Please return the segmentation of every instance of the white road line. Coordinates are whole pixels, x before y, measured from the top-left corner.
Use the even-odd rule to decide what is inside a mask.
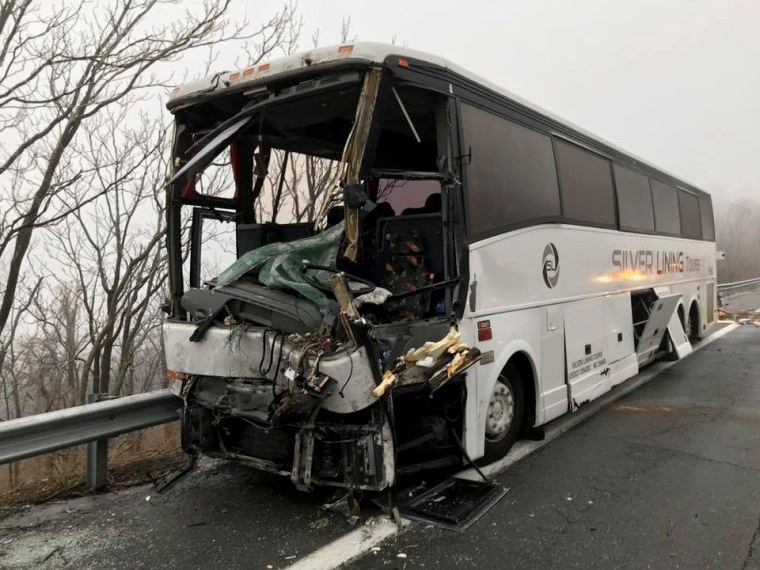
[[[409,521],[404,520],[400,527],[386,517],[373,520],[373,524],[364,526],[356,529],[289,566],[290,570],[326,570],[336,568],[370,551],[374,547],[396,534],[409,525]]]
[[[575,412],[564,416],[550,423],[545,432],[545,439],[541,441],[521,441],[516,444],[505,458],[481,469],[488,475],[497,474],[546,445],[558,437],[584,421],[611,403],[651,380],[662,372],[682,361],[682,359],[676,361],[660,362],[651,366],[644,372],[617,386],[611,391]],[[374,520],[373,524],[361,527],[322,547],[290,566],[290,570],[335,569],[365,554],[386,540],[397,535],[410,526],[410,521],[404,520],[399,527],[387,517],[381,517]],[[739,327],[735,322],[704,338],[694,349],[692,354]],[[474,469],[468,469],[461,472],[456,476],[473,480],[479,478]]]

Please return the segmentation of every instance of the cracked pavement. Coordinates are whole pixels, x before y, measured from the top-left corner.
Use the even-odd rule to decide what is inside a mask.
[[[760,328],[745,325],[702,349],[496,477],[512,491],[463,535],[418,525],[347,567],[354,569],[375,568],[451,568],[455,567],[512,568],[703,568],[760,570]]]

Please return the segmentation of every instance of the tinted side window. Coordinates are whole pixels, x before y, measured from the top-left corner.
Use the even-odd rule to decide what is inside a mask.
[[[651,179],[652,196],[654,208],[655,223],[656,231],[674,235],[679,235],[681,230],[680,223],[678,200],[675,188],[659,181]]]
[[[606,159],[568,143],[557,141],[557,157],[559,168],[562,199],[563,216],[569,219],[607,226],[616,226],[612,181],[609,163]]]
[[[679,209],[681,221],[681,232],[682,236],[691,239],[701,239],[701,227],[699,203],[699,199],[695,196],[689,193],[679,189],[678,194]]]
[[[468,219],[471,241],[497,234],[499,229],[533,220],[561,215],[555,165],[550,137],[469,105],[461,104],[461,113],[464,143],[463,148],[471,150],[470,164],[466,166],[467,183]]]
[[[654,231],[655,227],[651,193],[648,178],[645,176],[630,169],[616,164],[614,167],[614,171],[620,227],[625,230],[640,231]]]
[[[699,198],[702,235],[702,239],[706,240],[715,241],[715,236],[713,210],[711,200],[711,198]]]

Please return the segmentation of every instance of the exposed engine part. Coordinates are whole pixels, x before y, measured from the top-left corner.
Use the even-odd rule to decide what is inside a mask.
[[[259,379],[274,383],[278,391],[286,388],[289,382],[284,373],[287,368],[301,368],[307,372],[313,369],[320,347],[318,343],[301,357],[304,347],[311,341],[305,337],[278,335],[263,327],[242,326],[228,327],[214,326],[207,331],[204,341],[195,344],[188,350],[188,339],[196,327],[192,323],[171,323],[164,324],[164,333],[167,367],[172,370],[192,370],[194,374],[202,377]],[[332,343],[333,352],[324,352],[320,358],[317,373],[335,380],[335,388],[325,395],[320,408],[337,413],[347,413],[362,410],[378,400],[371,392],[376,384],[374,367],[378,365],[369,355],[366,347],[355,348]]]

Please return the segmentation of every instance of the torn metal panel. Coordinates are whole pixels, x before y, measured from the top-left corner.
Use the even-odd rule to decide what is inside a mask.
[[[380,397],[390,388],[398,384],[407,385],[416,382],[424,382],[432,393],[441,388],[448,382],[465,371],[480,359],[481,353],[478,348],[471,348],[465,343],[461,342],[460,333],[454,326],[440,341],[428,341],[418,348],[409,350],[403,357],[399,358],[394,367],[386,371],[381,382],[373,391],[375,396]]]
[[[663,336],[666,332],[668,324],[671,318],[675,314],[681,295],[666,295],[661,297],[652,305],[650,314],[640,338],[637,348],[637,353],[639,366],[643,366],[654,358],[659,347],[662,341]]]
[[[679,359],[684,357],[692,352],[693,348],[679,317],[677,307],[668,321],[667,330],[675,352]],[[660,299],[671,295],[671,287],[663,286],[653,288],[655,293]]]
[[[356,318],[360,316],[354,304],[354,300],[346,279],[344,275],[340,273],[337,273],[330,277],[329,282],[340,308],[342,312],[346,313],[349,317]]]
[[[679,359],[693,352],[693,348],[689,339],[683,328],[682,324],[677,311],[672,314],[670,320],[669,319],[667,330],[674,347],[675,352]]]
[[[494,483],[470,481],[452,477],[418,494],[411,499],[400,505],[400,511],[409,518],[450,530],[463,532],[481,517],[492,507],[506,495],[510,489]]]
[[[274,335],[264,327],[249,327],[233,335],[234,327],[211,327],[202,342],[192,343],[188,339],[195,329],[195,325],[188,323],[164,323],[164,338],[167,368],[174,371],[219,378],[260,378],[278,382],[284,386],[286,382],[280,370],[288,367],[297,368],[302,350],[302,345],[281,335]],[[349,350],[344,349],[328,355],[321,356],[318,363],[318,372],[336,380],[337,388],[322,401],[322,409],[337,413],[349,413],[364,409],[378,400],[372,393],[376,384],[366,348],[361,347]],[[314,367],[316,355],[303,356],[300,368],[310,372]]]
[[[382,68],[371,68],[366,75],[356,112],[356,116],[354,124],[345,146],[342,160],[344,171],[342,182],[343,186],[360,183],[360,170],[366,146],[367,139],[369,135],[382,73]],[[346,203],[345,210],[346,236],[347,242],[344,257],[352,261],[356,260],[358,252],[359,232],[359,209],[350,207]]]

